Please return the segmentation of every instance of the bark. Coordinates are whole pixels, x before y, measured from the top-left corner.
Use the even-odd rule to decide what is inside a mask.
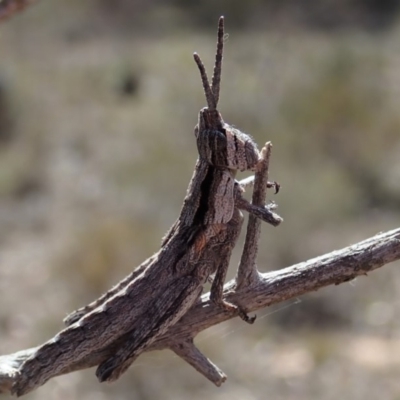
[[[292,266],[281,270],[255,275],[248,285],[235,291],[236,281],[232,280],[225,285],[224,292],[224,298],[242,306],[248,313],[301,295],[333,284],[337,285],[373,271],[389,263],[400,259],[400,228],[388,232],[382,233],[356,244]],[[197,304],[175,325],[170,328],[167,333],[149,347],[148,351],[170,348],[180,352],[178,343],[186,343],[190,347],[191,341],[200,331],[234,317],[236,315],[229,314],[211,304],[208,293],[203,295]],[[34,353],[36,348],[30,348],[8,355],[0,356],[0,393],[9,393],[18,373],[18,369],[25,359]],[[111,355],[118,342],[104,350],[91,354],[77,363],[64,370],[59,374],[65,374],[70,372],[92,367],[97,365]],[[194,358],[199,356],[194,348],[192,352]]]

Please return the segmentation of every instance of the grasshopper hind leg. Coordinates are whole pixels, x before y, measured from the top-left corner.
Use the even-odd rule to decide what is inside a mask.
[[[231,303],[223,299],[222,292],[223,294],[223,287],[225,280],[226,274],[229,264],[229,259],[222,262],[219,266],[216,274],[213,280],[211,290],[210,296],[210,300],[216,305],[224,309],[229,313],[237,313],[242,320],[250,324],[253,324],[256,318],[256,316],[251,317],[239,306]]]
[[[145,312],[141,317],[138,324],[118,347],[113,355],[101,363],[97,368],[96,375],[101,382],[107,381],[109,382],[117,380],[129,367],[141,353],[159,337],[166,332],[169,327],[173,325],[182,317],[201,295],[202,289],[202,284],[198,279],[187,276],[179,279],[172,283]]]
[[[210,295],[210,299],[214,304],[230,313],[236,313],[246,322],[251,324],[255,322],[256,317],[249,317],[245,311],[242,308],[223,299],[223,286],[225,282],[226,276],[230,261],[232,251],[235,245],[239,235],[243,221],[243,217],[241,213],[238,209],[234,209],[234,214],[231,220],[227,225],[227,240],[223,243],[215,247],[214,251],[215,259],[217,264],[215,277],[213,277]]]

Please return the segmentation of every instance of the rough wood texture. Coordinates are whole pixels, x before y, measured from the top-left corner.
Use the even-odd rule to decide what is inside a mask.
[[[261,220],[254,215],[250,214],[247,229],[243,251],[237,273],[237,290],[249,283],[257,273],[256,262],[256,258],[258,251],[258,245],[261,229]],[[261,162],[258,164],[256,173],[254,179],[254,187],[252,199],[252,204],[257,205],[264,205],[266,200],[266,195],[268,184],[268,172],[272,146],[271,143],[267,143],[261,152]],[[277,194],[279,187],[275,182],[275,189]]]
[[[143,351],[170,348],[212,382],[219,386],[227,376],[194,346],[193,339],[202,329],[238,315],[247,322],[253,323],[255,318],[248,318],[247,312],[288,299],[333,283],[337,284],[374,269],[400,257],[400,232],[395,231],[370,239],[360,244],[284,270],[260,275],[255,267],[261,220],[276,226],[283,220],[273,210],[275,205],[264,206],[267,186],[279,189],[279,184],[267,182],[271,146],[268,142],[260,153],[250,136],[225,123],[217,110],[222,66],[224,22],[223,17],[219,19],[217,49],[211,86],[201,58],[195,53],[194,58],[199,69],[208,106],[200,110],[197,125],[194,132],[199,156],[179,217],[163,240],[161,249],[125,279],[96,301],[72,313],[65,321],[67,327],[39,347],[0,358],[0,389],[20,396],[42,385],[54,376],[97,365],[96,374],[100,381],[115,381]],[[254,217],[249,219],[243,255],[239,267],[237,279],[223,288],[231,254],[241,229],[243,218],[240,210],[244,210]],[[244,186],[249,184],[248,180],[242,183],[235,180],[236,172],[246,170],[255,171],[253,198],[252,204],[242,196]],[[210,293],[199,299],[204,283],[215,273]]]
[[[319,289],[326,286],[346,282],[360,275],[364,275],[393,261],[400,260],[400,228],[388,232],[382,233],[356,244],[292,266],[281,270],[258,274],[258,278],[251,281],[250,285],[244,287],[236,292],[233,290],[236,284],[235,279],[225,285],[224,299],[240,304],[248,313]],[[190,349],[192,339],[202,330],[236,316],[234,312],[230,314],[211,303],[207,292],[198,302],[177,324],[173,326],[161,337],[156,340],[146,351],[172,348],[179,354],[175,347],[182,343]],[[20,367],[25,360],[35,353],[36,348],[30,348],[13,354],[0,356],[0,392],[9,394],[14,383]],[[96,366],[113,354],[115,347],[111,346],[101,351],[92,353],[78,362],[59,372],[59,375]],[[193,358],[203,356],[196,354],[196,350],[192,349],[187,354],[193,353]]]
[[[277,226],[282,220],[268,205],[250,203],[241,195],[244,190],[235,178],[237,171],[255,171],[255,193],[262,192],[264,197],[268,183],[265,177],[268,172],[267,156],[271,148],[270,144],[260,153],[251,137],[226,123],[217,109],[222,69],[224,18],[220,17],[218,26],[217,47],[212,86],[200,57],[195,53],[194,58],[199,69],[207,104],[200,112],[194,132],[199,156],[178,218],[163,240],[159,251],[139,266],[138,270],[134,272],[96,301],[74,312],[65,319],[67,327],[41,346],[21,364],[11,392],[19,397],[39,387],[58,374],[92,354],[113,347],[113,352],[99,364],[95,373],[100,381],[114,381],[124,373],[140,354],[183,317],[198,299],[207,280],[214,275],[210,293],[210,301],[227,313],[234,313],[250,324],[254,322],[240,306],[223,299],[223,287],[232,251],[240,234],[243,218],[240,210],[245,210],[259,219]],[[225,379],[225,375],[193,346],[185,337],[180,345],[174,342],[173,349],[210,380],[217,384]],[[257,246],[246,246],[250,259],[256,260]]]

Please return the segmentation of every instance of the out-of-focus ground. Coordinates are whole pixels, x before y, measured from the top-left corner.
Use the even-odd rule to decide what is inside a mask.
[[[217,17],[224,13],[229,37],[226,43],[220,109],[226,121],[253,135],[260,145],[271,139],[274,145],[270,177],[281,182],[282,192],[275,198],[285,222],[279,228],[263,227],[259,265],[261,270],[277,269],[348,245],[382,231],[400,226],[400,16],[397,2],[319,1],[248,2],[222,1],[214,8],[213,2],[107,1],[39,1],[21,14],[0,25],[0,352],[4,354],[44,342],[61,328],[64,315],[95,298],[158,249],[161,238],[178,215],[197,155],[193,133],[198,111],[205,103],[199,75],[191,56],[198,50],[210,70],[213,58]],[[237,320],[210,329],[198,337],[199,347],[230,376],[222,388],[216,388],[170,352],[144,354],[120,381],[111,385],[99,384],[91,370],[53,379],[26,399],[228,399],[325,400],[341,398],[357,400],[400,399],[400,275],[394,263],[364,278],[324,290],[260,312],[256,324],[250,327]],[[240,253],[240,244],[232,261],[231,278]]]

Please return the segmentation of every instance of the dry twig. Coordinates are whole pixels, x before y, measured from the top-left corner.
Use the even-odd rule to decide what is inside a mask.
[[[358,244],[282,270],[261,274],[256,270],[256,259],[260,228],[260,219],[276,226],[283,220],[272,211],[273,206],[264,206],[267,186],[279,189],[279,184],[267,182],[271,144],[267,143],[260,153],[249,136],[226,124],[217,110],[222,62],[223,40],[223,18],[220,18],[216,59],[211,86],[200,58],[196,53],[194,57],[199,68],[208,106],[200,111],[198,124],[195,130],[199,157],[180,216],[163,241],[161,250],[143,263],[140,267],[105,295],[91,304],[76,311],[66,319],[67,328],[41,346],[0,357],[0,392],[21,395],[33,390],[55,376],[98,365],[97,375],[101,381],[117,379],[143,351],[169,348],[218,386],[226,379],[226,375],[195,347],[194,338],[201,330],[238,315],[248,322],[255,321],[245,313],[292,298],[327,285],[345,282],[400,258],[400,229],[381,234]],[[249,211],[250,215],[243,254],[236,279],[223,287],[231,253],[241,228],[242,218],[239,210]],[[242,197],[242,188],[250,182],[235,182],[235,170],[255,170],[253,200],[252,204]],[[204,282],[215,272],[210,294],[203,295],[198,301]]]
[[[235,279],[225,284],[224,298],[239,304],[249,312],[257,310],[319,289],[326,286],[343,283],[373,271],[389,263],[400,259],[400,228],[382,233],[356,244],[292,266],[281,270],[260,274],[247,286],[237,291],[232,290],[236,284]],[[235,315],[228,314],[222,309],[212,304],[209,299],[209,294],[205,294],[193,308],[183,319],[169,329],[167,333],[157,340],[147,351],[171,348],[179,355],[179,350],[175,349],[178,343],[183,343],[207,328],[231,318]],[[0,356],[0,393],[9,393],[22,363],[35,352],[36,348],[31,348],[8,355]],[[65,370],[61,371],[59,375],[96,366],[110,356],[115,348],[111,346],[102,351],[91,354]],[[204,375],[208,375],[207,371],[201,371]],[[218,383],[216,375],[214,383]]]

